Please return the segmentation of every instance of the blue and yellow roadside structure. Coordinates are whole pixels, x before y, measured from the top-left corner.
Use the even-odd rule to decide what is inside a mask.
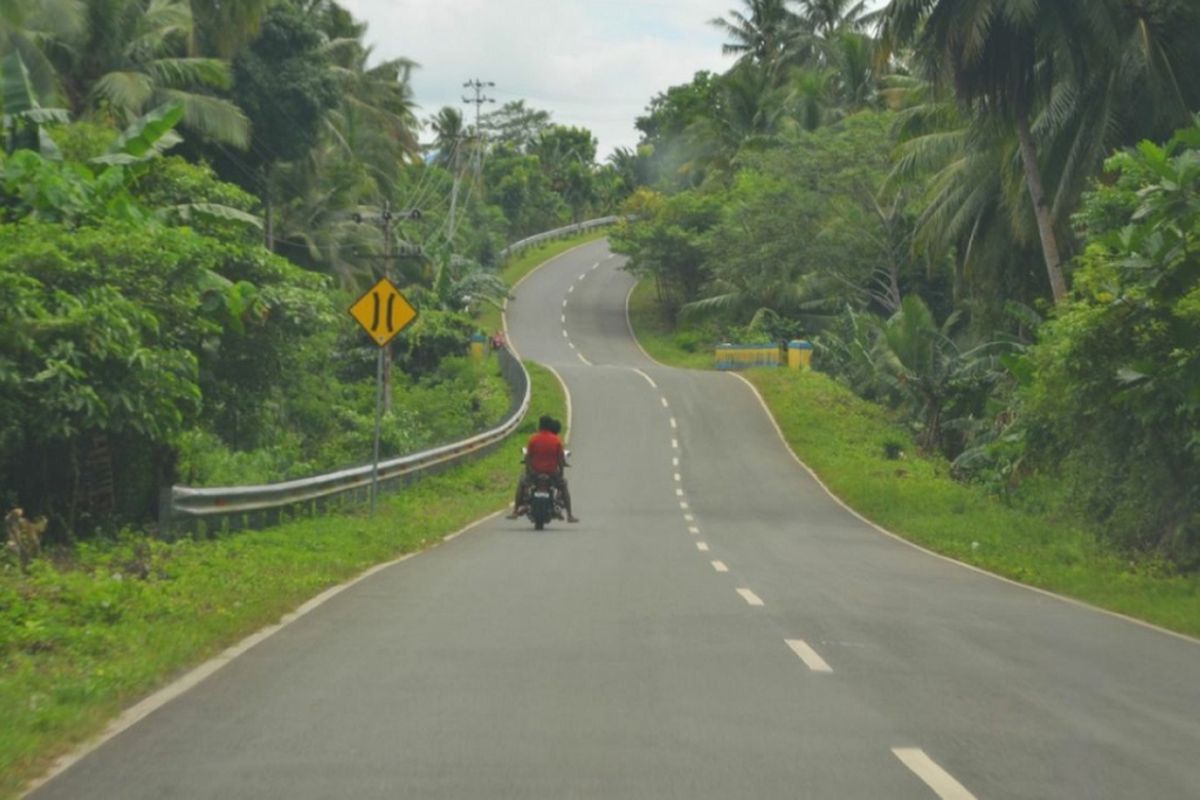
[[[810,342],[797,340],[787,343],[786,347],[781,343],[735,344],[727,343],[718,345],[715,349],[715,365],[718,370],[735,370],[760,367],[779,367],[785,364],[793,369],[811,369],[813,346]]]
[[[486,336],[480,332],[476,332],[471,336],[470,349],[471,356],[475,359],[481,361],[487,356],[487,347],[488,341]]]

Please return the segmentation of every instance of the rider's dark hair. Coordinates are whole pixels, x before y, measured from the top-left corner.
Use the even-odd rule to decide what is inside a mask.
[[[553,418],[550,420],[551,424],[550,431],[557,435],[561,434],[562,427],[562,423],[558,420]]]
[[[539,430],[544,431],[553,431],[554,419],[548,415],[542,415],[539,420]]]

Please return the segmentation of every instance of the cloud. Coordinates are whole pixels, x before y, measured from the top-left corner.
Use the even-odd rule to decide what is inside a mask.
[[[654,95],[673,85],[689,81],[697,70],[725,71],[731,62],[720,53],[721,34],[706,21],[727,11],[733,0],[525,0],[456,0],[415,2],[411,0],[341,0],[357,17],[370,23],[368,37],[377,58],[410,57],[422,66],[413,76],[414,90],[423,117],[431,116],[444,105],[454,105],[472,117],[475,109],[462,103],[464,81],[477,78],[497,84],[486,93],[499,104],[524,98],[530,106],[551,111],[556,122],[587,127],[599,138],[602,157],[618,146],[632,146],[638,138],[633,123]]]

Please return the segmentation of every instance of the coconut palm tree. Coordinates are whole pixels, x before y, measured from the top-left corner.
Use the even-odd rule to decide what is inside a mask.
[[[184,127],[218,143],[244,148],[249,143],[249,125],[245,115],[235,104],[214,94],[230,86],[229,64],[223,60],[188,55],[195,28],[190,6],[185,0],[86,0],[87,28],[75,51],[67,83],[71,101],[77,114],[108,114],[124,125],[150,108],[174,100],[184,108]]]
[[[956,133],[938,131],[909,149],[910,156],[969,134],[974,152],[947,153],[946,168],[935,182],[944,193],[930,208],[957,221],[960,231],[951,235],[963,242],[962,225],[974,230],[970,242],[975,245],[984,211],[1000,198],[1020,239],[1025,219],[1033,219],[1055,302],[1067,297],[1059,237],[1089,180],[1099,171],[1106,153],[1146,136],[1163,136],[1200,104],[1197,51],[1185,41],[1200,22],[1200,11],[1190,4],[1149,4],[1127,0],[1068,0],[1035,6],[1014,0],[981,0],[955,4],[940,0],[894,0],[884,11],[885,46],[907,41],[915,45],[917,63],[936,86],[953,86],[968,115]],[[1010,155],[1019,163],[1025,198],[1015,191]],[[984,155],[978,150],[995,147],[998,151]]]
[[[728,13],[728,17],[718,17],[710,20],[710,24],[720,29],[730,37],[721,50],[728,55],[737,55],[739,66],[750,64],[760,67],[770,74],[781,76],[782,70],[791,54],[790,48],[798,29],[798,18],[787,6],[789,0],[743,0],[747,14],[732,8]]]
[[[55,102],[59,100],[61,85],[56,61],[62,60],[85,29],[86,19],[82,0],[8,0],[0,4],[0,58],[16,53],[27,70],[30,84],[39,102]]]
[[[465,132],[462,112],[458,109],[448,106],[442,108],[428,123],[435,135],[431,150],[434,163],[448,168],[457,175],[461,165]]]
[[[1015,0],[975,0],[966,3],[949,0],[893,0],[884,11],[884,40],[888,45],[911,44],[935,84],[952,86],[961,102],[1012,127],[1017,134],[1027,187],[1034,209],[1051,290],[1056,303],[1064,302],[1067,294],[1058,235],[1053,224],[1032,129],[1032,118],[1039,104],[1045,100],[1045,87],[1064,78],[1067,66],[1077,59],[1077,47],[1086,17],[1079,0],[1061,0],[1055,3],[1030,4]]]
[[[877,16],[876,12],[867,12],[867,0],[795,0],[800,7],[798,15],[804,28],[811,33],[824,39],[829,39],[844,31],[864,31],[871,25]]]

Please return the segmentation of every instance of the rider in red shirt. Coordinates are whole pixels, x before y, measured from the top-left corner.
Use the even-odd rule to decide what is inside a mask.
[[[508,517],[513,520],[519,517],[530,480],[535,473],[550,475],[559,492],[567,512],[569,522],[579,522],[578,518],[573,515],[569,491],[563,472],[566,462],[565,452],[558,434],[561,426],[547,414],[539,419],[539,431],[531,436],[526,447],[525,463],[527,468],[519,482],[512,512]]]

